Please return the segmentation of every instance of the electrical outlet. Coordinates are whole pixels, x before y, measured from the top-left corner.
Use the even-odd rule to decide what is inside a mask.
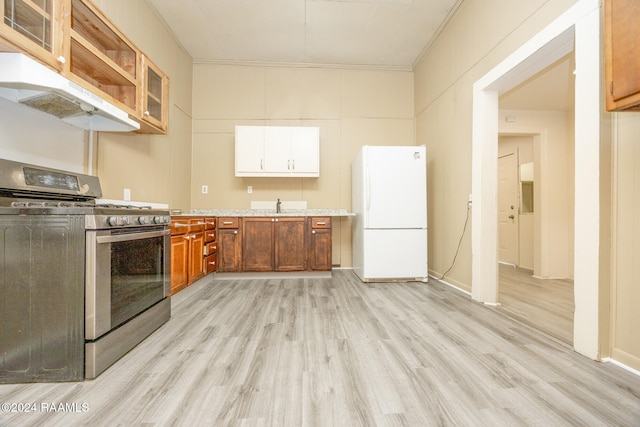
[[[202,194],[207,194],[208,192],[208,185],[202,185]]]
[[[253,193],[253,188],[252,186],[248,186],[247,188],[247,192],[250,194]]]
[[[131,189],[127,188],[124,188],[123,200],[126,201],[130,201],[131,199]]]
[[[472,203],[472,194],[469,194],[468,200],[468,204],[471,205]]]

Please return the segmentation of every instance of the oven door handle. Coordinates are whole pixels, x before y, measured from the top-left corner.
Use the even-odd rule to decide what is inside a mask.
[[[171,231],[168,229],[164,230],[126,234],[99,236],[96,237],[96,242],[100,244],[105,243],[111,243],[144,239],[164,236],[169,235]]]

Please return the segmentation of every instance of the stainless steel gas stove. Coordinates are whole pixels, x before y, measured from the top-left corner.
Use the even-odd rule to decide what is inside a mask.
[[[95,203],[102,195],[99,181],[97,177],[0,159],[0,292],[3,296],[0,303],[0,382],[73,381],[98,375],[170,318],[170,215],[168,210],[112,204],[104,205]]]

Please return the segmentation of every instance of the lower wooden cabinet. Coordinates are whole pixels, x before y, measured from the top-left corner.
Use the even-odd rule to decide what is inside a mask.
[[[203,262],[203,255],[205,242],[204,223],[203,218],[193,218],[181,216],[172,217],[171,230],[172,235],[171,240],[171,294],[178,292],[204,275]]]
[[[242,250],[242,240],[241,227],[242,219],[237,217],[229,218],[220,217],[218,220],[218,229],[217,238],[219,243],[218,248],[218,272],[241,272]]]
[[[189,240],[186,239],[186,235],[176,235],[171,237],[171,295],[185,288],[188,284],[188,271],[189,249]]]
[[[310,219],[308,253],[309,261],[309,270],[316,271],[329,271],[332,267],[332,235],[331,218],[327,217],[315,217]]]
[[[303,271],[307,269],[306,241],[306,219],[294,217],[283,217],[275,219],[274,232],[274,271]]]
[[[204,233],[203,264],[203,274],[206,275],[217,270],[217,254],[218,250],[217,233],[217,219],[214,217],[204,217],[205,229]]]
[[[242,271],[250,272],[263,271],[273,271],[274,267],[274,239],[273,232],[275,223],[273,218],[259,217],[244,217],[242,225],[243,229],[242,240]]]
[[[330,271],[332,267],[332,233],[330,217],[242,217],[218,218],[218,272],[321,271]]]

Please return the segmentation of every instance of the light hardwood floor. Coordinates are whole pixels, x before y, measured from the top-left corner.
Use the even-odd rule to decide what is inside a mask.
[[[567,279],[537,279],[532,276],[531,272],[520,268],[499,264],[499,301],[500,305],[496,307],[497,310],[515,319],[571,346],[573,341],[574,289],[574,281]]]
[[[0,413],[1,426],[137,426],[221,426],[225,425],[296,426],[478,426],[604,426],[640,426],[640,378],[616,366],[594,362],[527,327],[470,300],[467,296],[433,279],[429,282],[364,284],[349,270],[336,270],[332,279],[202,280],[173,297],[173,319],[96,379],[79,383],[0,385],[0,402],[69,403],[87,404],[86,413]]]

